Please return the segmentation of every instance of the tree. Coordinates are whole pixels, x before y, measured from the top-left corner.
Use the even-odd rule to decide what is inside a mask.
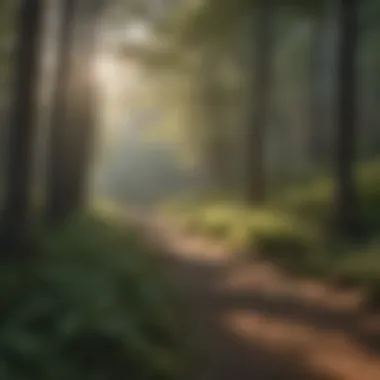
[[[64,222],[73,215],[80,212],[84,209],[87,198],[87,183],[95,130],[95,97],[94,56],[96,44],[96,19],[100,5],[95,2],[86,2],[76,5],[76,0],[66,0],[62,9],[62,22],[59,45],[59,63],[52,116],[50,156],[47,192],[47,217],[48,223],[55,224]]]
[[[247,142],[248,146],[248,192],[247,196],[249,201],[255,203],[260,203],[265,200],[266,192],[265,157],[265,132],[270,120],[271,92],[273,72],[272,68],[273,64],[272,50],[273,44],[273,24],[274,6],[272,1],[261,0],[257,6],[254,24],[253,38],[254,44],[254,68],[252,88],[253,92],[252,117],[250,123]]]
[[[331,120],[331,112],[334,102],[332,94],[334,78],[336,77],[336,71],[334,67],[334,62],[336,62],[337,16],[337,11],[336,2],[324,2],[310,15],[312,28],[311,33],[310,56],[310,82],[309,89],[310,93],[309,128],[308,127],[309,137],[308,152],[310,156],[310,162],[312,166],[322,167],[323,165],[331,162]]]
[[[229,142],[228,130],[227,109],[225,99],[225,90],[220,82],[220,74],[219,66],[223,58],[217,51],[217,49],[207,48],[202,55],[202,66],[200,69],[200,76],[199,80],[201,88],[200,94],[201,110],[204,121],[202,128],[204,136],[205,164],[207,166],[209,177],[212,183],[212,187],[219,190],[227,188],[231,179],[230,171],[231,155],[231,148]]]
[[[15,71],[16,79],[14,91],[14,99],[9,140],[9,159],[5,192],[5,208],[3,217],[4,227],[4,242],[9,249],[18,248],[27,242],[30,235],[30,222],[32,203],[34,150],[36,139],[36,131],[37,95],[39,72],[40,47],[42,39],[43,19],[43,0],[28,1],[24,0],[19,4],[17,54],[15,60]]]
[[[91,165],[96,136],[96,92],[95,67],[95,59],[97,36],[97,21],[101,7],[101,2],[92,0],[83,7],[80,22],[83,26],[80,31],[78,37],[79,41],[77,58],[74,75],[75,77],[74,81],[79,98],[79,102],[75,102],[72,107],[73,113],[73,120],[72,125],[75,129],[72,132],[70,157],[72,163],[70,166],[70,175],[68,178],[70,188],[68,196],[68,204],[67,215],[71,215],[83,212],[86,209],[88,197],[88,186],[91,169]]]
[[[321,81],[323,74],[323,48],[325,44],[325,16],[324,12],[316,12],[311,21],[312,25],[310,55],[310,106],[309,145],[309,152],[312,165],[316,165],[320,164],[325,150],[324,137],[325,128],[321,89]]]
[[[67,212],[68,187],[67,178],[67,155],[70,148],[70,144],[67,123],[68,102],[70,95],[70,78],[72,70],[72,59],[71,55],[73,46],[74,36],[73,24],[76,8],[76,0],[65,0],[62,4],[61,10],[62,14],[58,45],[58,66],[56,74],[56,80],[53,98],[53,106],[51,118],[50,133],[50,144],[48,162],[47,189],[46,194],[46,209],[48,222],[53,222],[63,219]]]
[[[346,237],[354,236],[358,234],[359,223],[358,208],[358,198],[354,175],[354,168],[357,133],[357,80],[356,63],[358,43],[358,22],[359,0],[339,0],[339,11],[340,39],[338,49],[337,106],[336,154],[336,191],[335,195],[336,217],[337,227],[340,234]]]

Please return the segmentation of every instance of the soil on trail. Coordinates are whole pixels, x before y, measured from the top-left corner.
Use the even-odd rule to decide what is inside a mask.
[[[380,318],[365,314],[360,308],[360,294],[335,289],[330,286],[313,281],[291,279],[268,264],[238,260],[233,253],[215,244],[193,236],[185,236],[168,222],[150,217],[144,228],[150,242],[163,249],[166,272],[183,293],[187,303],[186,313],[193,325],[198,352],[203,354],[205,366],[196,380],[374,380],[380,380]]]

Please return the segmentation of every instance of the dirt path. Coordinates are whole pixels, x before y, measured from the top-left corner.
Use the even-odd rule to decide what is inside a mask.
[[[339,291],[325,285],[311,281],[290,279],[269,265],[238,261],[231,252],[202,239],[182,235],[174,226],[168,227],[168,223],[159,219],[151,220],[146,226],[147,236],[153,244],[161,247],[166,254],[164,263],[168,274],[182,290],[188,304],[187,313],[198,333],[197,343],[199,351],[205,354],[205,369],[197,380],[360,380],[380,380],[380,322],[373,316],[369,316],[360,311],[360,295],[353,292]]]

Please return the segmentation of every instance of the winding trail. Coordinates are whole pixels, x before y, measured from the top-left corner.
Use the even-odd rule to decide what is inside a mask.
[[[183,235],[170,221],[151,216],[140,221],[148,243],[160,248],[163,253],[163,263],[167,274],[183,293],[188,305],[186,312],[196,332],[194,337],[198,351],[204,355],[204,370],[195,380],[380,380],[380,318],[365,314],[360,308],[360,293],[344,291],[314,281],[292,279],[268,264],[236,259],[236,255],[219,245],[201,238]]]

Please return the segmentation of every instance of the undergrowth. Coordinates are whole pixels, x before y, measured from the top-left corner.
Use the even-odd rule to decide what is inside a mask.
[[[10,380],[64,380],[181,379],[185,370],[185,349],[182,343],[181,330],[174,304],[175,295],[170,292],[168,285],[160,276],[157,265],[141,244],[139,238],[119,220],[91,218],[73,223],[56,232],[47,231],[43,240],[40,255],[32,264],[27,266],[17,263],[3,265],[0,269],[0,305],[1,309],[0,340],[0,378]]]
[[[164,206],[164,211],[174,217],[185,230],[223,240],[238,252],[244,252],[257,258],[275,262],[293,274],[323,277],[346,285],[363,287],[380,302],[380,246],[378,236],[380,228],[380,161],[358,166],[356,175],[359,191],[362,221],[368,233],[366,240],[359,246],[353,246],[347,242],[337,240],[331,228],[331,211],[333,203],[333,181],[326,177],[317,178],[304,185],[281,189],[263,208],[253,208],[231,199],[212,199],[208,202],[202,199],[201,203],[194,199],[177,200]]]

